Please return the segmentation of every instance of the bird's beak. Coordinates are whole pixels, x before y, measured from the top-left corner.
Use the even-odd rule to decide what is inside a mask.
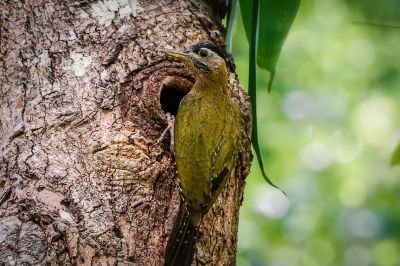
[[[166,49],[161,49],[160,52],[162,52],[168,55],[176,58],[184,62],[190,61],[192,56],[188,53],[183,51],[172,50]]]

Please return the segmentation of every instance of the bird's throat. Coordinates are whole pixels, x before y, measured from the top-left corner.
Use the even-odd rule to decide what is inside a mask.
[[[199,76],[190,92],[190,94],[197,95],[203,97],[226,97],[227,94],[228,96],[228,80],[226,76],[224,74],[222,78],[218,78],[211,76],[213,75],[210,75],[206,76]]]

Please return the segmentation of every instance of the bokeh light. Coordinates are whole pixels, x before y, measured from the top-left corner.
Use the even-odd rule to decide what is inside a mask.
[[[400,4],[398,0],[373,1],[339,0],[301,1],[299,13],[284,45],[277,67],[277,73],[271,94],[263,93],[262,89],[267,87],[269,75],[260,69],[257,82],[261,90],[257,94],[259,138],[264,160],[269,177],[287,193],[287,197],[265,183],[258,168],[258,163],[254,162],[246,184],[243,204],[240,215],[237,266],[319,266],[323,265],[368,266],[400,266],[400,166],[390,167],[390,157],[395,147],[400,141],[400,29],[388,29],[378,24],[400,25]],[[242,84],[247,87],[247,76],[248,47],[241,23],[236,23],[233,50],[238,75]],[[379,26],[373,26],[357,23],[361,21],[370,22]]]

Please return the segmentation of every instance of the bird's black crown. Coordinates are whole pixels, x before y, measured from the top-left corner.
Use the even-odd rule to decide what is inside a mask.
[[[187,50],[195,52],[197,54],[201,48],[206,48],[214,52],[219,55],[222,59],[225,59],[225,54],[218,46],[213,43],[209,42],[202,42],[204,43],[199,43],[194,45],[188,48],[190,49]]]

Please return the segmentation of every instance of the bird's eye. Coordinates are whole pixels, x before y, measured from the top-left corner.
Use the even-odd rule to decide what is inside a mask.
[[[200,50],[199,53],[200,56],[203,57],[207,57],[208,56],[208,52],[205,50]]]

